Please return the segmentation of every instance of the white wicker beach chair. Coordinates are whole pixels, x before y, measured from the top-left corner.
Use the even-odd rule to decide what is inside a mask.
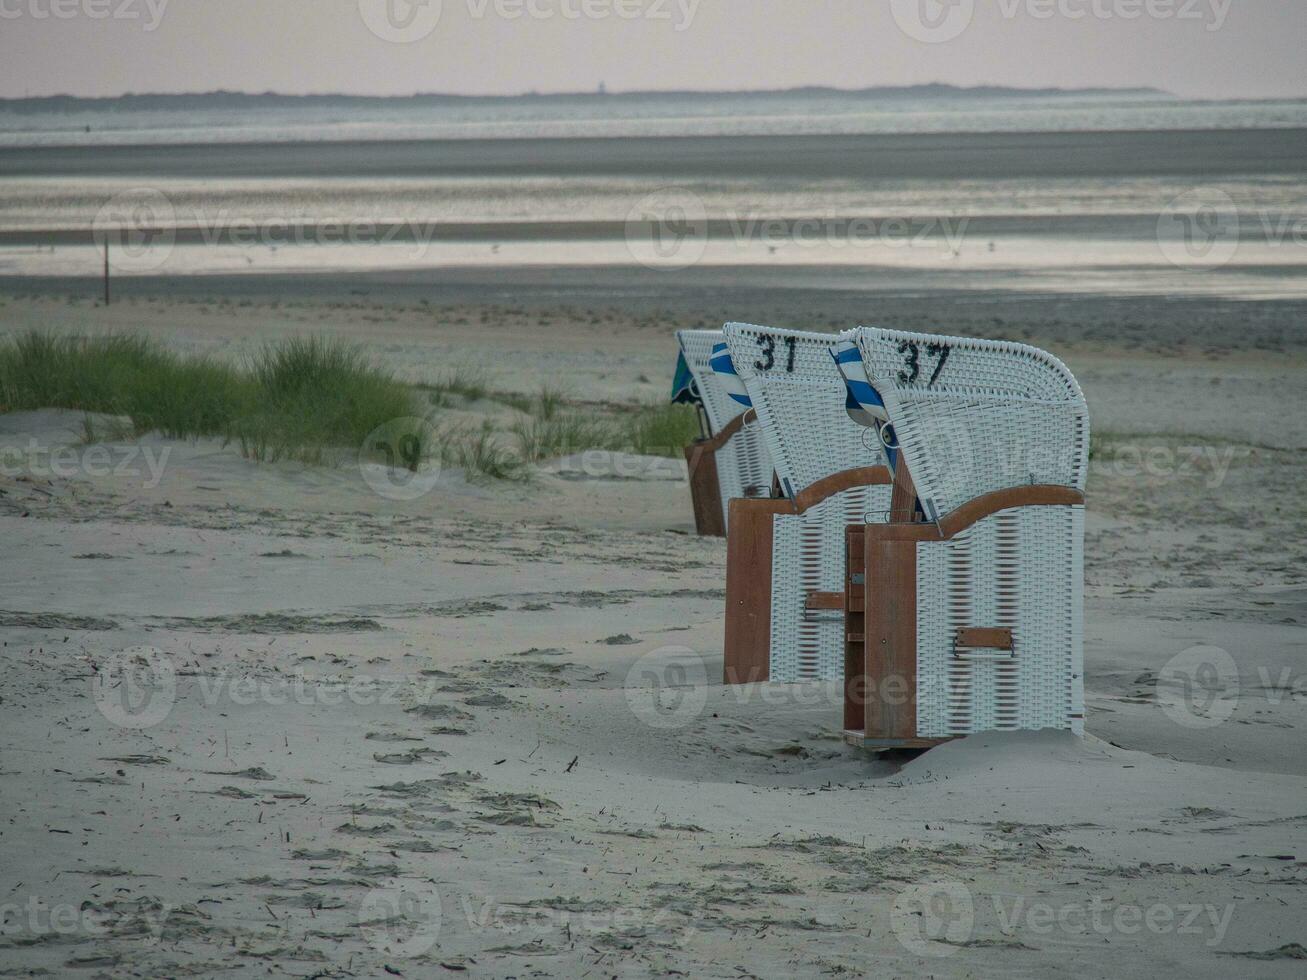
[[[1088,463],[1089,425],[1086,402],[1071,372],[1052,354],[1021,344],[863,328],[852,332],[868,379],[897,438],[899,458],[895,467],[895,521],[850,527],[845,626],[849,639],[845,726],[853,740],[872,747],[921,745],[980,731],[1057,728],[1083,733],[1083,495]],[[903,503],[916,500],[915,517]]]
[[[759,428],[745,406],[733,400],[710,364],[713,348],[724,342],[722,331],[684,330],[676,332],[681,358],[691,378],[691,399],[700,405],[707,422],[706,436],[685,448],[697,528],[700,534],[723,536],[727,531],[728,503],[731,499],[764,497],[769,494],[772,480],[772,466]]]
[[[836,336],[732,323],[723,328],[731,360],[757,415],[782,493],[782,499],[732,502],[728,538],[725,682],[835,680],[844,677],[845,649],[842,618],[845,563],[845,528],[850,522],[883,519],[890,502],[890,476],[875,440],[845,413],[845,388],[829,352]]]

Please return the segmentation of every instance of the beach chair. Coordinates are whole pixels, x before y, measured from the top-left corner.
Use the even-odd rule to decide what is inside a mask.
[[[843,618],[846,525],[884,518],[890,502],[890,475],[873,437],[846,414],[846,390],[829,352],[836,336],[732,323],[723,328],[730,365],[755,413],[775,470],[778,496],[767,500],[736,499],[729,504],[724,682],[831,680],[843,678],[845,662]]]
[[[700,413],[702,436],[684,449],[697,531],[700,535],[725,536],[727,527],[727,504],[730,499],[765,497],[771,492],[772,468],[760,431],[747,407],[732,399],[710,365],[713,348],[723,342],[722,331],[683,330],[677,332],[679,352],[676,374],[673,384],[672,401],[695,405]]]
[[[924,746],[980,731],[1054,728],[1083,733],[1083,505],[1090,426],[1084,396],[1070,371],[1049,353],[1021,344],[862,328],[841,336],[856,347],[871,395],[861,402],[873,428],[893,430],[880,442],[895,445],[894,490],[889,523],[852,522],[847,529],[845,730],[849,741],[871,748]]]

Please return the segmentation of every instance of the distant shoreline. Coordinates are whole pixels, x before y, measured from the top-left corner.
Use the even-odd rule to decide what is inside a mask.
[[[768,90],[656,90],[497,94],[422,93],[382,96],[329,93],[318,94],[248,93],[222,90],[198,93],[128,93],[120,96],[86,97],[63,94],[15,98],[0,98],[0,111],[22,113],[112,110],[133,111],[165,111],[244,108],[280,108],[322,105],[367,107],[520,102],[568,104],[601,101],[649,101],[691,98],[738,100],[781,98],[834,97],[889,99],[976,98],[1067,98],[1104,96],[1178,98],[1165,90],[1147,87],[1025,88],[1002,86],[958,86],[936,83],[905,86],[879,86],[856,89],[810,86]]]

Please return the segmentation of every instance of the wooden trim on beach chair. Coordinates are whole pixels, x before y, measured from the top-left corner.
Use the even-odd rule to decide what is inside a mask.
[[[715,453],[707,447],[708,440],[703,440],[684,447],[696,532],[700,536],[725,536],[725,520],[722,512],[720,488]]]
[[[872,525],[864,528],[864,556],[865,580],[874,582],[875,588],[866,589],[860,679],[853,689],[861,693],[864,737],[887,739],[908,739],[917,737],[916,700],[917,558],[915,541],[879,537]]]
[[[955,633],[954,646],[955,651],[978,649],[988,649],[1014,651],[1013,634],[1011,628],[995,627],[971,627],[969,628],[958,628]]]
[[[738,499],[730,501],[727,544],[726,609],[723,682],[728,684],[768,681],[770,668],[773,520],[776,515],[800,515],[831,496],[854,487],[891,483],[891,475],[884,465],[852,469],[834,474],[812,484],[793,499]],[[841,595],[837,606],[821,605],[807,608],[844,608]],[[819,598],[812,601],[825,603],[831,600]]]
[[[897,522],[885,524],[850,525],[846,609],[846,632],[845,739],[870,748],[919,747],[940,743],[946,739],[922,739],[917,736],[917,545],[921,542],[949,540],[981,520],[1000,511],[1015,507],[1083,505],[1084,493],[1071,487],[1032,485],[991,492],[967,502],[941,519],[938,524]],[[955,642],[959,648],[1014,649],[1011,630],[997,628],[970,628],[957,631]]]
[[[695,441],[714,452],[723,446],[738,432],[746,425],[757,419],[756,411],[750,408],[734,418],[717,433],[705,439]]]
[[[843,727],[845,731],[865,732],[864,698],[861,688],[865,681],[865,616],[866,578],[865,523],[846,526],[845,625],[844,713]]]
[[[916,492],[914,483],[905,463],[900,454],[899,462],[894,471],[893,487],[888,522],[910,523],[916,521]]]
[[[837,493],[859,486],[891,484],[892,477],[887,467],[879,465],[841,471],[817,481],[798,493],[795,498],[795,513],[803,513],[822,501]]]
[[[991,492],[971,500],[942,517],[937,524],[920,522],[916,523],[895,522],[868,526],[872,533],[884,539],[919,541],[942,541],[951,539],[977,522],[1002,510],[1018,507],[1042,505],[1084,505],[1085,494],[1076,488],[1057,485],[1024,485]]]
[[[772,563],[772,519],[776,514],[796,514],[793,501],[785,499],[750,499],[740,498],[729,502],[729,532],[727,536],[726,603],[723,683],[728,684],[749,683],[767,680],[769,675],[771,579]]]
[[[721,493],[715,453],[747,424],[757,418],[754,409],[749,409],[737,416],[713,436],[697,440],[684,448],[696,530],[698,535],[722,537],[726,535],[726,521],[722,510]]]
[[[845,592],[827,592],[813,591],[806,594],[804,608],[808,611],[843,611],[845,606]]]

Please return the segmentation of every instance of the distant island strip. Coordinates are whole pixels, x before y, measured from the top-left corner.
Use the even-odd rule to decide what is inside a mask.
[[[772,90],[738,90],[734,91],[682,90],[617,92],[602,91],[551,93],[526,93],[515,95],[466,95],[442,93],[379,96],[336,93],[318,94],[246,93],[222,90],[202,93],[145,93],[106,97],[85,97],[62,95],[0,99],[0,111],[23,113],[104,110],[137,111],[177,111],[203,109],[244,109],[322,106],[436,105],[527,101],[565,103],[599,101],[653,101],[672,98],[705,98],[731,100],[833,97],[879,99],[1010,98],[1138,97],[1165,98],[1171,94],[1155,88],[1018,88],[999,86],[955,86],[942,83],[850,89],[811,86]]]

